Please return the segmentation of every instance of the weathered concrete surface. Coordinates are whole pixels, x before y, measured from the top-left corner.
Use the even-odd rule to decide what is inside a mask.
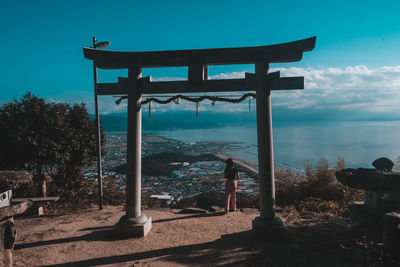
[[[141,216],[144,218],[143,221],[137,221],[137,218],[128,218],[124,215],[116,225],[115,224],[116,232],[119,234],[128,237],[144,237],[150,232],[152,225],[152,219],[151,217],[147,218],[147,216]]]
[[[386,171],[380,171],[375,169],[371,169],[361,168],[355,169],[349,168],[336,172],[336,177],[338,181],[347,186],[358,189],[361,189],[373,192],[387,193],[396,194],[400,194],[400,173],[396,172]]]

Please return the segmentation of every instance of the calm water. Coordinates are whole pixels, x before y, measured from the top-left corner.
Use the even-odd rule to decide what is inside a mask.
[[[335,165],[338,155],[344,157],[347,167],[372,167],[371,162],[379,157],[386,156],[394,161],[400,154],[400,121],[391,121],[389,122],[352,122],[328,123],[324,122],[312,123],[296,123],[278,124],[274,125],[274,147],[275,163],[277,167],[303,168],[305,159],[314,165],[323,156],[328,159],[330,165]],[[257,163],[257,136],[255,124],[245,124],[242,126],[236,126],[205,129],[166,130],[155,132],[160,135],[186,142],[211,141],[242,142],[244,148],[236,151],[232,151],[232,155]]]

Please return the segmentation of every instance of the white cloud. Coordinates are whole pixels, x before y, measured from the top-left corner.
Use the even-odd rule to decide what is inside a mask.
[[[238,79],[243,78],[245,77],[245,73],[244,71],[242,72],[236,72],[226,73],[222,73],[215,75],[209,76],[209,79]]]
[[[157,78],[151,77],[152,82],[153,81],[174,81],[185,80],[185,78],[179,77],[170,77],[166,76],[164,77],[159,77]]]
[[[278,107],[284,107],[292,109],[322,109],[353,110],[373,112],[396,113],[400,113],[400,66],[386,66],[374,69],[362,65],[360,66],[349,66],[345,68],[301,68],[297,67],[281,68],[273,68],[269,71],[280,71],[282,77],[304,76],[305,80],[305,90],[300,90],[276,91],[272,92],[272,105]],[[218,101],[213,107],[210,101],[206,100],[200,104],[199,110],[228,111],[248,110],[248,100],[238,104],[224,103]],[[122,101],[120,105],[115,105],[116,98],[109,96],[100,96],[100,109],[101,113],[127,112],[127,100]],[[160,105],[152,102],[152,111],[157,112],[162,112],[170,110],[190,110],[195,111],[196,105],[182,100],[181,104],[177,105],[173,103],[166,105]],[[244,72],[232,72],[210,76],[210,79],[219,79],[244,78]],[[84,99],[88,104],[89,112],[93,111],[93,100],[91,96]],[[182,78],[172,77],[164,77],[153,80],[182,80]],[[241,96],[239,92],[225,93],[226,94]],[[255,101],[252,99],[252,109],[255,109]],[[144,111],[147,111],[148,106],[144,106]]]
[[[286,91],[273,92],[273,104],[284,106],[295,108],[302,108],[306,107],[313,108],[356,109],[361,111],[390,112],[400,112],[400,66],[387,67],[387,66],[375,69],[370,69],[365,66],[350,66],[343,69],[335,68],[318,69],[310,68],[279,68],[274,70],[281,70],[281,76],[305,76],[305,90],[285,92]]]

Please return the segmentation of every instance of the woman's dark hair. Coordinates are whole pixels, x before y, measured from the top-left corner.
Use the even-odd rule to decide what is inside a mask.
[[[232,158],[228,158],[226,161],[226,167],[233,167],[233,162]]]

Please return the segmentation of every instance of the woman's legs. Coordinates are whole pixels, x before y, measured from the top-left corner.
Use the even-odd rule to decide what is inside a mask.
[[[230,200],[231,192],[229,181],[226,181],[225,188],[225,211],[228,212],[229,212],[229,204]]]
[[[232,183],[231,200],[231,205],[233,210],[236,210],[236,196],[237,186],[237,182],[235,179]]]
[[[229,212],[229,203],[231,200],[231,205],[233,210],[236,210],[236,199],[237,181],[235,180],[227,180],[225,186],[225,211]]]
[[[228,212],[229,210],[230,195],[231,194],[227,194],[226,192],[225,201],[225,211]]]

